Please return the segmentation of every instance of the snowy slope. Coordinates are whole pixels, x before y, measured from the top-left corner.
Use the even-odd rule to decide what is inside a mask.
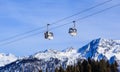
[[[120,40],[114,40],[108,39],[98,38],[100,39],[96,39],[92,41],[78,50],[78,51],[82,56],[87,58],[90,57],[96,60],[99,60],[103,58],[109,60],[113,59],[113,58],[117,60],[120,60]]]
[[[99,38],[94,40],[93,40],[86,45],[78,49],[78,50],[73,48],[69,48],[65,50],[62,51],[52,50],[51,49],[43,51],[37,52],[36,54],[29,56],[28,57],[19,59],[16,61],[14,60],[18,59],[17,58],[13,55],[8,55],[6,58],[6,55],[2,54],[0,56],[0,64],[4,63],[3,64],[3,65],[7,64],[9,65],[3,66],[5,67],[0,67],[0,70],[4,72],[4,71],[8,71],[9,69],[9,72],[20,71],[25,69],[22,68],[28,68],[24,71],[29,72],[38,71],[40,69],[44,70],[44,72],[45,72],[46,68],[49,68],[49,71],[53,71],[55,67],[58,67],[62,65],[65,69],[66,65],[71,65],[77,62],[78,59],[87,59],[89,57],[93,59],[98,60],[103,59],[103,58],[110,61],[111,63],[115,61],[115,60],[120,63],[120,40],[115,40]],[[14,62],[10,64],[7,63],[9,63],[13,61],[14,61],[16,62]],[[1,58],[2,57],[4,58]]]
[[[69,60],[67,61],[67,65],[69,65],[74,64],[74,60],[75,62],[77,58],[78,60],[79,54],[78,52],[77,54],[77,50],[73,48],[68,48],[70,49],[67,49],[63,51],[52,50],[50,49],[43,52],[39,52],[32,56],[34,58],[43,59],[47,61],[51,59],[49,58],[56,58],[62,61]]]
[[[0,66],[4,66],[4,65],[8,64],[17,60],[17,57],[13,56],[15,55],[9,54],[0,53]]]

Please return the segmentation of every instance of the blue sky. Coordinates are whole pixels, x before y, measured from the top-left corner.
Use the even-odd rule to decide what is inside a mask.
[[[16,35],[44,26],[49,23],[52,23],[63,18],[74,14],[88,8],[108,0],[105,0],[59,0],[15,0],[0,0],[0,41],[2,40]],[[10,44],[2,46],[0,46],[0,53],[10,53],[14,54],[18,56],[22,56],[29,55],[33,54],[39,51],[42,51],[47,49],[51,49],[62,50],[70,47],[79,48],[86,44],[90,41],[92,40],[100,37],[110,39],[115,39],[120,40],[120,15],[120,6],[106,11],[102,13],[95,15],[80,21],[76,22],[78,31],[78,35],[76,37],[72,37],[68,34],[68,30],[72,25],[73,24],[66,25],[62,27],[55,29],[54,29],[50,31],[54,32],[54,39],[50,41],[44,39],[43,33],[38,34],[34,36],[32,36],[16,42],[14,42]],[[112,0],[111,2],[107,3],[104,5],[96,8],[89,11],[76,16],[61,22],[54,25],[53,26],[53,27],[59,25],[70,22],[77,19],[93,13],[111,6],[116,4],[120,3],[120,1],[118,0]],[[37,33],[45,30],[46,29],[42,29],[40,30],[33,33]],[[1,45],[4,42],[0,42]]]

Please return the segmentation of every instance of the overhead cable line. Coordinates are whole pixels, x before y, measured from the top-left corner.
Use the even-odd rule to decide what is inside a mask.
[[[108,0],[106,1],[105,1],[96,5],[86,9],[74,14],[59,20],[52,23],[50,24],[52,25],[56,24],[65,20],[71,18],[80,14],[86,12],[90,10],[98,7],[110,2],[114,0]],[[0,40],[0,44],[2,42],[8,41],[6,40],[11,40],[16,38],[24,36],[31,33],[42,29],[46,27],[47,26],[43,26],[38,28],[37,28],[23,33],[12,36],[2,40]]]
[[[114,5],[110,7],[104,9],[93,13],[89,15],[79,18],[75,20],[76,22],[87,18],[95,15],[103,12],[116,7],[120,6],[120,2],[119,4]],[[66,23],[55,27],[50,29],[51,30],[64,26],[72,23],[73,21]]]
[[[101,13],[105,11],[109,10],[116,7],[120,6],[120,2],[119,4],[114,5],[99,11],[93,13],[89,15],[76,19],[75,21],[79,21],[90,17]],[[37,35],[44,32],[45,31],[41,31],[41,32],[36,33],[26,36],[19,38],[15,40],[9,41],[2,44],[0,44],[0,46],[2,46],[7,45],[20,40],[27,38],[32,36]],[[49,30],[57,29],[55,28],[60,28],[61,27],[72,23],[73,21],[66,23],[52,28]]]
[[[65,20],[78,15],[82,13],[86,12],[92,9],[96,8],[105,4],[114,0],[107,0],[107,1],[100,3],[92,7],[86,9],[74,14],[69,16],[57,21],[52,23],[53,24],[55,24]]]

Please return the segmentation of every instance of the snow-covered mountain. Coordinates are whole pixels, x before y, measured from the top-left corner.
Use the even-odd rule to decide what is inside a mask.
[[[65,50],[62,51],[52,50],[51,49],[43,51],[38,52],[33,55],[24,58],[24,57],[20,59],[17,59],[16,56],[14,60],[14,55],[12,60],[16,61],[9,64],[4,61],[4,57],[3,60],[4,65],[5,63],[9,65],[3,66],[5,67],[0,67],[0,71],[2,72],[6,71],[11,72],[15,72],[19,71],[19,72],[21,71],[22,72],[23,70],[27,72],[34,72],[32,71],[38,72],[38,70],[42,69],[44,72],[46,69],[46,67],[49,71],[53,71],[55,67],[63,66],[64,68],[68,65],[71,65],[76,63],[78,59],[87,59],[89,57],[93,59],[98,60],[103,59],[103,58],[110,61],[110,62],[114,62],[116,59],[119,63],[120,61],[120,40],[115,40],[99,38],[99,39],[92,40],[91,42],[84,46],[78,49],[78,50],[73,48],[69,48]],[[8,59],[8,61],[10,60],[12,59]]]
[[[120,40],[116,40],[108,39],[98,38],[100,39],[96,39],[92,41],[78,50],[78,54],[79,52],[81,56],[82,54],[82,57],[88,58],[88,57],[92,58],[96,60],[99,60],[103,58],[111,61],[111,59],[115,58],[116,60],[120,60]]]
[[[4,66],[4,65],[8,64],[17,60],[17,57],[16,56],[12,54],[8,54],[0,53],[0,66]]]
[[[70,49],[67,49],[63,51],[51,50],[52,49],[46,50],[43,52],[39,52],[34,55],[32,55],[33,58],[42,59],[46,60],[44,61],[49,61],[51,57],[52,58],[56,58],[62,61],[68,60],[67,63],[67,65],[73,64],[73,60],[74,62],[77,58],[78,60],[79,54],[78,52],[77,54],[77,50],[73,48],[68,48]]]

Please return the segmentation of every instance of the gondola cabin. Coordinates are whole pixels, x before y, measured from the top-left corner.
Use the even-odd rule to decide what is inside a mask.
[[[53,33],[48,30],[48,26],[51,24],[47,24],[47,30],[44,34],[45,39],[52,40],[54,37]]]
[[[52,32],[47,31],[44,33],[45,39],[52,40],[54,37]]]
[[[76,36],[77,34],[77,29],[75,28],[76,24],[75,26],[75,21],[73,21],[73,25],[74,24],[72,28],[69,28],[69,32],[68,33],[72,36]]]
[[[72,36],[76,36],[77,34],[77,29],[75,28],[69,28],[69,34]]]

